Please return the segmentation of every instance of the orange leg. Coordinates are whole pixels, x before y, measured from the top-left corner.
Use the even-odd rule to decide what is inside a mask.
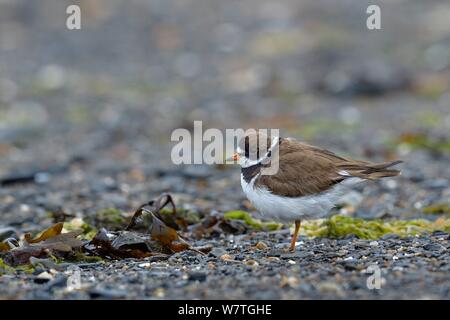
[[[298,236],[299,230],[301,225],[301,221],[300,220],[296,220],[295,223],[295,228],[292,240],[291,241],[290,248],[289,246],[289,251],[295,251],[295,246]]]

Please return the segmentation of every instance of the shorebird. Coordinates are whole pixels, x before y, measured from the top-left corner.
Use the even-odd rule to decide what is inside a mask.
[[[342,157],[330,151],[289,138],[275,137],[271,139],[263,133],[257,132],[245,135],[240,141],[237,149],[231,159],[238,162],[241,167],[241,186],[248,199],[265,218],[286,223],[295,222],[295,228],[289,250],[294,251],[302,220],[322,218],[327,215],[345,193],[358,183],[369,180],[376,180],[387,177],[393,177],[399,175],[400,171],[390,167],[403,162],[398,160],[393,162],[375,163]],[[270,167],[278,170],[265,175],[265,171],[270,172]],[[262,141],[265,148],[260,148]]]

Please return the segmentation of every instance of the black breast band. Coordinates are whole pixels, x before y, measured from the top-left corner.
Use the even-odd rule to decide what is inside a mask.
[[[261,162],[256,164],[245,168],[241,168],[241,172],[246,183],[250,183],[250,182],[260,171],[262,166]]]

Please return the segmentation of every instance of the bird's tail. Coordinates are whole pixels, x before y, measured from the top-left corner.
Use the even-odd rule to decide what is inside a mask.
[[[395,161],[376,164],[364,162],[359,162],[343,164],[342,169],[349,173],[350,176],[356,177],[369,180],[375,180],[380,179],[386,177],[392,177],[400,175],[402,171],[394,169],[389,168],[393,166],[401,163],[404,161],[398,160]]]

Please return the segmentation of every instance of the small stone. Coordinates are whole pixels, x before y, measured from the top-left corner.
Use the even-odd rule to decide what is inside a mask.
[[[220,259],[223,261],[229,261],[234,260],[234,257],[228,254],[223,254],[225,255],[220,256]]]
[[[276,262],[280,261],[280,258],[276,257],[273,257],[271,256],[267,258],[270,262]]]
[[[165,292],[164,288],[157,288],[154,292],[154,296],[158,298],[164,298],[165,294]]]
[[[209,255],[211,255],[215,257],[220,257],[228,253],[227,252],[227,251],[222,248],[213,248],[209,253]]]
[[[269,247],[268,246],[265,242],[260,241],[256,244],[256,248],[260,250],[265,250]]]
[[[15,237],[13,238],[18,238],[16,229],[11,227],[3,227],[5,228],[0,228],[0,241],[2,241],[8,238]]]
[[[256,261],[254,260],[248,260],[246,261],[245,262],[245,263],[247,266],[256,267],[260,264]]]
[[[282,278],[280,282],[280,286],[281,288],[288,287],[294,288],[299,285],[299,281],[296,277],[290,276],[282,276]]]
[[[159,254],[152,256],[146,259],[150,262],[153,262],[164,261],[169,259],[170,255],[164,254]]]
[[[206,273],[202,272],[191,272],[193,273],[189,273],[189,275],[188,280],[193,281],[197,281],[201,282],[205,281],[207,277]]]
[[[353,261],[349,260],[347,261],[342,261],[341,264],[346,270],[351,270],[349,271],[356,270],[358,269],[358,265]]]
[[[423,246],[423,249],[429,251],[444,251],[446,248],[443,246],[437,243],[430,243]]]
[[[392,190],[397,188],[398,185],[396,181],[391,179],[387,179],[389,180],[386,180],[385,184],[387,188]]]
[[[399,236],[396,234],[389,233],[391,234],[386,234],[381,237],[382,240],[386,240],[399,239]]]
[[[303,259],[311,255],[311,253],[306,251],[302,251],[296,250],[298,251],[292,252],[284,253],[280,255],[281,258],[286,259]]]
[[[151,268],[151,264],[147,262],[148,263],[142,263],[138,265],[140,268],[144,268],[147,269]]]
[[[45,269],[62,271],[64,269],[62,265],[57,265],[53,260],[49,258],[41,259],[34,257],[30,257],[29,261],[31,265],[35,267],[37,266],[41,266],[45,268]]]
[[[448,187],[448,179],[441,178],[443,179],[433,179],[425,181],[422,185],[424,188],[431,189],[443,189],[447,187]]]
[[[107,289],[98,288],[94,288],[89,291],[89,293],[91,298],[96,298],[113,299],[126,298],[128,294],[128,292],[123,290]]]
[[[343,262],[344,261],[350,261],[355,259],[351,256],[344,258]]]
[[[245,258],[245,256],[241,254],[239,254],[235,256],[234,259],[239,261],[243,261]]]
[[[35,269],[32,274],[36,276],[46,271],[43,267],[40,266],[36,266]]]
[[[40,284],[49,282],[49,281],[54,279],[53,275],[52,275],[48,272],[45,271],[36,276],[36,279],[35,277],[34,282]]]
[[[378,241],[371,241],[369,244],[370,246],[375,247],[379,245]]]
[[[341,286],[336,283],[326,281],[328,282],[323,282],[319,283],[316,287],[318,291],[322,293],[326,293],[331,294],[335,296],[340,297],[344,296],[344,293]]]
[[[432,236],[441,237],[445,237],[443,238],[441,239],[444,240],[446,236],[447,237],[450,235],[448,234],[450,233],[439,230],[437,230],[432,232]]]

